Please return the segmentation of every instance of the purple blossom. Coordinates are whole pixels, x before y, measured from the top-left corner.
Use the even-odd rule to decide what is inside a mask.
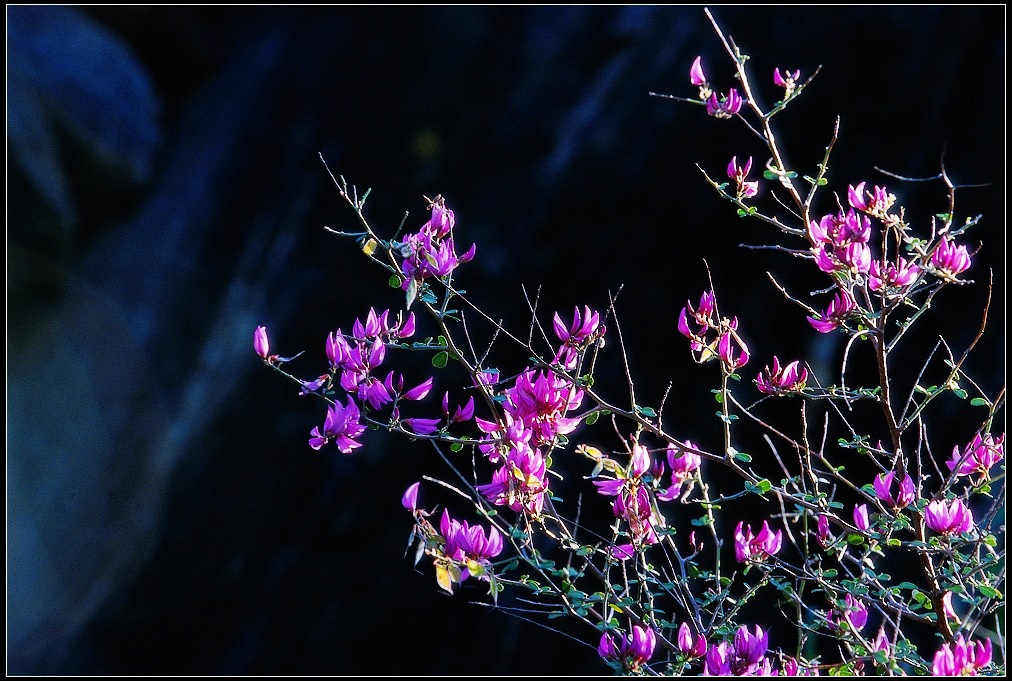
[[[685,450],[673,444],[667,444],[667,461],[672,473],[671,480],[671,485],[668,489],[657,493],[657,499],[664,501],[670,501],[678,496],[682,487],[694,477],[696,471],[700,468],[702,458],[691,449],[697,449],[691,441],[685,441]]]
[[[707,100],[706,104],[707,112],[710,116],[723,119],[730,118],[739,112],[743,104],[743,100],[735,88],[731,88],[726,97],[718,98],[717,93],[713,92]]]
[[[778,358],[774,355],[772,369],[769,365],[757,376],[756,383],[760,392],[770,395],[778,395],[799,392],[805,387],[808,375],[807,369],[800,366],[800,360],[793,361],[781,368]]]
[[[817,522],[817,534],[820,544],[824,547],[828,545],[831,538],[829,522],[828,516],[824,514],[819,514]]]
[[[870,528],[870,524],[867,505],[863,504],[859,505],[855,505],[853,512],[853,519],[856,527],[863,532],[867,532]]]
[[[360,422],[360,411],[354,400],[349,397],[347,406],[342,406],[338,400],[328,407],[322,433],[317,426],[312,429],[309,444],[313,449],[318,450],[332,439],[342,453],[349,454],[353,449],[363,446],[354,439],[359,436],[366,430],[366,426]]]
[[[992,653],[992,645],[990,639],[974,643],[964,639],[962,635],[958,635],[952,644],[948,643],[943,644],[934,657],[932,670],[935,676],[954,676],[977,675],[978,670],[990,664]]]
[[[706,85],[706,81],[704,73],[701,66],[701,56],[697,56],[690,67],[690,84],[697,86],[702,86]]]
[[[748,349],[736,332],[738,324],[737,319],[735,316],[730,323],[729,328],[720,338],[718,345],[718,353],[723,363],[728,370],[732,372],[746,364],[749,360],[749,356]]]
[[[988,479],[990,468],[1002,460],[1004,452],[1004,432],[996,438],[989,434],[983,436],[978,432],[971,442],[960,453],[959,446],[953,447],[952,458],[945,463],[950,471],[954,471],[959,475],[977,474],[984,479]]]
[[[880,186],[875,186],[872,192],[865,191],[866,182],[862,182],[855,186],[848,184],[848,201],[851,207],[884,220],[888,219],[888,212],[897,198],[885,188]]]
[[[630,635],[621,637],[617,646],[612,636],[608,632],[604,632],[598,646],[598,653],[604,659],[620,661],[627,671],[634,671],[651,659],[656,643],[656,636],[651,628],[634,624]]]
[[[973,528],[974,524],[972,513],[962,500],[957,498],[947,504],[942,500],[935,500],[928,503],[924,511],[924,518],[928,527],[937,532],[948,535],[968,532]]]
[[[947,237],[942,239],[932,254],[931,263],[935,268],[936,274],[943,279],[951,282],[958,281],[957,276],[971,267],[971,258],[965,245],[957,245],[953,239]]]
[[[683,622],[678,628],[677,637],[677,644],[679,651],[686,654],[691,658],[696,658],[704,656],[707,651],[707,644],[706,639],[702,634],[694,635],[687,623]]]
[[[491,559],[497,556],[502,552],[504,544],[502,536],[495,526],[490,526],[487,534],[479,525],[471,526],[465,521],[458,521],[450,517],[445,508],[440,521],[440,530],[445,540],[443,551],[446,556],[463,564],[461,571],[461,582],[472,576],[484,576]]]
[[[735,181],[736,185],[736,193],[739,198],[743,197],[750,198],[754,197],[758,192],[758,181],[747,181],[747,176],[751,168],[752,160],[750,156],[744,166],[737,166],[736,157],[733,156],[727,168],[728,177]]]
[[[874,489],[878,498],[894,509],[901,509],[913,502],[916,496],[916,488],[912,478],[906,474],[897,482],[896,490],[894,494],[894,480],[896,476],[894,470],[876,476],[873,482]]]
[[[420,400],[427,396],[431,390],[433,382],[433,378],[431,376],[420,384],[410,389],[402,394],[403,399],[414,401]]]
[[[765,656],[768,650],[768,633],[762,631],[759,626],[755,626],[753,634],[744,625],[735,632],[733,644],[725,641],[711,645],[706,655],[705,674],[714,676],[739,675],[772,675],[772,670],[770,662]]]
[[[544,505],[544,495],[548,488],[548,482],[546,477],[547,465],[544,457],[538,450],[526,445],[520,445],[510,450],[502,466],[494,472],[490,483],[477,486],[477,490],[495,505],[504,505],[516,512],[527,511],[539,516]]]
[[[807,317],[808,322],[817,331],[821,333],[829,333],[839,327],[846,318],[857,309],[857,305],[848,292],[840,290],[835,295],[824,313],[818,317]]]
[[[849,624],[851,629],[856,632],[860,632],[867,622],[868,618],[868,610],[866,605],[859,599],[854,598],[851,594],[846,594],[841,605],[839,603],[839,611],[830,615],[829,621],[834,628],[840,628],[845,623]]]
[[[900,256],[895,264],[889,263],[883,272],[881,264],[876,260],[871,262],[868,280],[870,289],[877,292],[884,293],[890,297],[897,294],[901,290],[915,283],[921,271],[920,267],[912,262],[908,262]]]
[[[255,352],[263,359],[268,360],[270,356],[270,346],[267,331],[265,326],[258,326],[255,330],[253,336],[253,344]]]
[[[774,84],[785,89],[784,99],[789,98],[793,93],[796,87],[801,74],[800,70],[796,70],[792,73],[786,69],[782,75],[779,68],[775,68],[773,76],[773,80]]]
[[[751,526],[744,526],[744,522],[739,522],[735,531],[735,553],[739,563],[761,562],[779,552],[782,545],[782,529],[772,533],[768,525],[768,521],[764,521],[759,534],[753,534]]]
[[[553,318],[553,329],[557,337],[563,342],[555,358],[567,369],[572,370],[577,366],[580,352],[590,344],[602,337],[606,330],[600,323],[600,314],[585,306],[582,316],[578,307],[574,308],[573,322],[567,327],[557,311]]]
[[[678,328],[681,333],[692,341],[691,346],[694,351],[702,350],[705,344],[703,337],[715,324],[713,320],[715,312],[715,297],[712,291],[702,293],[698,307],[694,308],[690,301],[680,312],[678,324]],[[696,325],[697,329],[690,328],[690,321]]]
[[[420,482],[416,482],[409,486],[403,495],[401,501],[402,505],[405,509],[413,512],[417,510],[417,496],[420,485]]]
[[[419,435],[429,435],[438,431],[441,419],[417,418],[407,418],[401,420],[401,424],[413,432]]]

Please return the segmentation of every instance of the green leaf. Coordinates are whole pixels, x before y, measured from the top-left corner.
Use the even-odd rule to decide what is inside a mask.
[[[769,180],[778,180],[778,174],[770,170],[764,170],[763,175],[764,179]]]
[[[983,406],[990,407],[990,403],[984,398],[979,397],[971,399],[970,404],[972,406]]]
[[[998,600],[1002,600],[1002,594],[997,590],[987,585],[982,584],[977,587],[979,592],[986,597],[992,599]]]
[[[953,388],[953,393],[960,399],[965,399],[967,396],[967,392],[964,390],[959,388],[955,388],[954,390]]]
[[[584,421],[588,425],[592,425],[597,422],[601,412],[593,412],[587,416]]]
[[[637,406],[636,411],[640,414],[645,417],[650,418],[656,417],[656,411],[650,407],[641,407]]]
[[[446,367],[448,363],[449,358],[449,354],[445,351],[440,351],[433,356],[431,360],[431,364],[438,369],[442,369]]]
[[[748,463],[752,461],[752,457],[748,454],[743,452],[734,452],[734,458],[744,462]]]
[[[401,284],[401,280],[399,275],[392,275],[388,280],[388,285],[392,288],[400,288]]]
[[[460,452],[463,448],[463,444],[458,442],[453,442],[450,446],[451,451],[456,452]]]

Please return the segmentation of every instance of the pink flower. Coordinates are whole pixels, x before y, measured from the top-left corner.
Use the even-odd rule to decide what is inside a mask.
[[[309,444],[313,449],[318,450],[325,444],[333,440],[342,453],[349,454],[353,449],[363,446],[354,439],[366,431],[366,426],[360,423],[360,411],[354,400],[349,397],[347,406],[342,406],[338,400],[328,408],[322,433],[317,426],[312,429]]]
[[[896,492],[893,493],[895,472],[891,471],[876,476],[872,484],[878,498],[894,509],[902,509],[914,501],[916,494],[916,489],[912,478],[906,474],[898,481]]]
[[[870,524],[867,505],[861,504],[863,505],[855,505],[853,512],[853,518],[856,527],[863,532],[867,532],[870,528]]]
[[[846,318],[858,308],[848,292],[842,290],[837,292],[824,313],[819,317],[807,317],[808,322],[815,330],[821,333],[829,333],[839,327]]]
[[[945,463],[950,470],[960,475],[978,474],[984,479],[988,479],[990,468],[1002,460],[1004,451],[1004,432],[996,438],[989,434],[982,437],[979,432],[960,454],[958,446],[954,447],[951,459]]]
[[[807,369],[800,366],[800,361],[796,360],[783,367],[780,366],[778,358],[774,355],[772,369],[767,365],[764,370],[758,375],[756,380],[759,391],[769,395],[777,395],[795,392],[799,392],[805,387],[808,375]]]
[[[736,191],[738,198],[752,198],[758,193],[758,181],[747,181],[747,176],[750,170],[752,162],[752,158],[750,156],[744,166],[738,166],[736,162],[736,157],[733,156],[727,168],[728,177],[735,181],[736,187]]]
[[[722,361],[727,369],[732,372],[746,364],[749,360],[749,354],[747,348],[735,331],[736,331],[738,324],[736,316],[730,323],[729,330],[722,335],[718,343],[718,353]]]
[[[782,529],[775,533],[770,530],[767,521],[764,521],[760,532],[754,535],[750,526],[745,527],[743,522],[739,522],[735,531],[735,553],[739,563],[760,562],[779,552],[782,544]]]
[[[800,70],[796,70],[792,73],[786,70],[782,76],[779,68],[775,68],[773,78],[774,84],[785,89],[784,99],[789,98],[793,93],[801,74]]]
[[[952,282],[958,281],[957,276],[971,267],[971,258],[965,245],[957,245],[953,239],[946,237],[941,240],[931,257],[931,263],[935,268],[935,273],[944,280]]]
[[[707,112],[711,117],[727,119],[731,117],[739,112],[743,104],[743,100],[735,88],[731,88],[726,97],[718,98],[717,93],[713,92],[707,100],[706,104]]]
[[[884,270],[878,260],[872,261],[869,273],[869,286],[873,291],[885,293],[889,297],[897,295],[899,291],[913,284],[917,279],[921,271],[917,265],[911,262],[907,262],[904,258],[899,257],[896,264],[889,263]]]
[[[693,635],[687,623],[683,622],[678,628],[677,637],[677,644],[679,651],[686,654],[691,658],[697,658],[702,657],[706,654],[707,648],[707,643],[705,637],[701,634]]]
[[[626,671],[633,671],[637,670],[652,657],[656,643],[656,636],[651,628],[638,625],[633,625],[631,634],[621,638],[617,646],[608,631],[603,633],[598,646],[598,653],[604,659],[621,661]]]
[[[690,69],[690,84],[697,86],[702,86],[706,84],[706,80],[701,65],[701,56],[697,56],[694,61]]]
[[[977,670],[990,664],[992,653],[992,645],[990,639],[975,643],[965,640],[961,634],[952,644],[947,643],[943,644],[936,654],[933,661],[933,675],[938,676],[954,676],[977,675]]]
[[[413,512],[417,510],[417,496],[420,482],[416,482],[409,486],[403,495],[401,501],[402,505],[405,509]]]
[[[253,343],[255,352],[265,360],[269,359],[270,346],[266,328],[265,326],[258,326],[253,335]]]
[[[928,527],[937,532],[948,535],[968,532],[973,528],[974,524],[972,513],[962,500],[957,498],[948,503],[941,500],[930,501],[925,508],[924,515],[925,521]]]

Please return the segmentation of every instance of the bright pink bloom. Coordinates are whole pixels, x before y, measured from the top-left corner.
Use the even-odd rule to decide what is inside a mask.
[[[772,533],[768,525],[768,521],[764,521],[759,534],[753,534],[751,526],[744,526],[744,522],[739,522],[735,531],[735,552],[738,563],[761,562],[779,552],[782,545],[782,529]]]
[[[266,360],[270,355],[270,346],[266,328],[265,326],[257,326],[253,335],[253,343],[255,351],[262,358]]]
[[[1004,432],[996,438],[989,434],[982,437],[979,432],[960,454],[958,446],[954,447],[951,459],[945,463],[951,471],[955,471],[960,475],[978,474],[985,479],[989,476],[989,469],[1002,460],[1004,453]]]
[[[820,544],[824,547],[828,545],[831,538],[828,516],[823,514],[818,515],[817,528],[817,534]]]
[[[883,273],[879,260],[875,260],[871,262],[868,280],[870,289],[877,292],[883,292],[890,296],[895,295],[901,290],[906,288],[916,281],[921,271],[917,265],[907,261],[900,256],[896,264],[889,263]]]
[[[952,238],[943,238],[931,256],[931,261],[937,275],[947,281],[958,281],[957,276],[971,267],[971,258],[965,245],[957,245]]]
[[[750,198],[754,197],[758,191],[758,181],[747,181],[747,176],[750,170],[752,162],[752,158],[750,156],[744,166],[737,166],[736,157],[733,156],[727,168],[728,177],[735,181],[736,187],[736,193],[739,198],[743,197]]]
[[[775,68],[773,78],[774,84],[785,89],[785,99],[793,94],[801,74],[800,70],[796,70],[792,73],[786,69],[782,75],[779,68]]]
[[[417,496],[420,482],[416,482],[409,486],[402,497],[402,505],[405,509],[413,512],[417,510]]]
[[[631,634],[620,639],[617,646],[608,631],[603,634],[598,646],[598,651],[602,658],[612,660],[619,660],[627,670],[632,671],[637,669],[645,663],[649,661],[653,654],[656,643],[656,636],[651,628],[638,625],[633,625]]]
[[[441,419],[415,418],[407,418],[400,421],[402,425],[418,435],[429,435],[438,431]]]
[[[799,392],[805,387],[808,375],[807,369],[800,366],[800,361],[796,360],[783,367],[780,366],[778,358],[774,355],[772,368],[767,365],[764,370],[758,375],[756,380],[759,391],[769,395],[776,395]]]
[[[717,93],[713,92],[707,100],[706,104],[707,112],[710,116],[726,119],[731,117],[739,112],[743,104],[743,100],[735,88],[731,88],[726,97],[718,98]]]
[[[735,331],[738,325],[737,319],[735,316],[730,323],[730,329],[723,334],[718,343],[718,353],[725,366],[729,371],[733,371],[745,365],[749,360],[749,354],[747,348]]]
[[[714,318],[715,310],[715,297],[712,291],[702,293],[698,307],[694,308],[690,301],[680,312],[678,324],[678,328],[681,333],[692,341],[691,346],[694,351],[702,350],[706,343],[703,337],[711,328],[715,328]],[[690,325],[690,320],[697,328],[693,329]]]
[[[870,524],[867,505],[864,504],[860,505],[855,505],[853,512],[853,517],[855,525],[861,531],[866,532],[870,529]]]
[[[536,515],[541,513],[544,506],[544,495],[548,488],[546,460],[539,451],[523,444],[510,450],[502,467],[495,471],[489,484],[479,485],[475,488],[495,505],[504,505],[517,512],[525,510]]]
[[[561,363],[564,368],[571,370],[577,366],[580,354],[589,344],[598,340],[605,333],[605,329],[600,323],[600,314],[585,306],[582,316],[578,307],[574,311],[573,321],[569,327],[565,325],[557,311],[553,318],[553,330],[562,343],[555,359]]]
[[[990,639],[975,643],[965,640],[961,634],[952,644],[944,643],[936,654],[933,661],[933,675],[938,676],[954,676],[977,675],[978,670],[990,664],[992,653],[992,645]]]
[[[671,486],[667,489],[659,492],[655,495],[659,500],[668,501],[677,498],[683,486],[694,478],[696,472],[701,466],[701,457],[690,449],[695,449],[695,445],[690,441],[686,441],[684,446],[691,448],[683,450],[673,444],[668,444],[666,449],[667,461],[672,473],[671,478]]]
[[[855,632],[860,632],[867,622],[868,618],[868,611],[867,607],[860,599],[856,599],[850,594],[846,594],[842,603],[838,604],[839,610],[830,614],[829,619],[830,624],[835,628],[840,628],[844,622],[848,623]]]
[[[885,188],[880,186],[875,186],[872,192],[865,191],[866,182],[861,182],[856,186],[848,185],[848,201],[850,206],[875,217],[886,219],[889,210],[897,198]]]
[[[973,528],[974,524],[972,513],[962,500],[957,498],[947,504],[942,500],[935,500],[928,503],[924,511],[925,522],[929,528],[937,532],[948,535],[968,532]]]
[[[836,294],[826,310],[820,317],[807,317],[808,322],[815,330],[821,333],[829,333],[839,327],[848,316],[858,308],[848,292],[840,290]]]
[[[908,475],[904,474],[903,478],[899,480],[895,494],[893,482],[896,474],[892,471],[875,476],[873,484],[877,497],[893,509],[901,509],[913,502],[916,496],[916,489],[912,478]]]
[[[697,86],[703,86],[707,83],[701,65],[701,56],[697,56],[694,61],[690,69],[690,84]]]
[[[360,422],[360,411],[354,400],[349,397],[347,406],[343,406],[337,401],[328,408],[322,433],[317,426],[312,429],[309,444],[313,449],[318,450],[325,444],[333,440],[341,452],[347,454],[362,444],[353,439],[363,434],[367,427]]]
[[[701,634],[693,635],[687,623],[683,622],[678,628],[677,637],[677,644],[679,651],[686,654],[691,658],[696,658],[704,656],[707,650],[707,643],[705,637]]]

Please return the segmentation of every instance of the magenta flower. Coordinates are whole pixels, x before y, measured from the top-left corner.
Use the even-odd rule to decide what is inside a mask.
[[[983,479],[989,479],[989,469],[1002,460],[1004,452],[1004,432],[996,438],[989,434],[983,437],[978,432],[972,441],[960,452],[958,446],[954,447],[951,459],[945,463],[950,471],[954,471],[959,475],[977,474]]]
[[[420,486],[420,482],[416,482],[409,486],[403,495],[401,501],[402,505],[405,509],[413,512],[417,510],[417,498],[418,490]]]
[[[952,605],[952,597],[953,593],[950,591],[946,591],[942,597],[942,604],[943,612],[948,619],[955,619],[958,623],[959,618]]]
[[[737,166],[736,157],[733,156],[727,168],[728,177],[735,181],[736,187],[736,193],[739,198],[745,197],[750,198],[754,197],[758,191],[758,181],[747,181],[747,176],[750,170],[752,162],[752,158],[750,156],[744,166]]]
[[[743,104],[743,100],[735,88],[731,88],[726,97],[718,98],[717,93],[713,92],[707,100],[706,104],[707,112],[711,117],[727,119],[731,117],[739,112]]]
[[[723,363],[728,370],[732,372],[746,364],[749,360],[749,354],[747,348],[736,332],[738,324],[736,316],[730,323],[729,330],[722,335],[718,343],[718,353]]]
[[[799,392],[805,387],[808,375],[807,369],[800,366],[800,361],[796,360],[783,367],[780,366],[778,358],[774,355],[772,369],[769,365],[757,376],[756,383],[760,392],[770,395],[778,395]]]
[[[851,629],[856,632],[860,632],[867,622],[868,618],[868,611],[867,607],[860,599],[856,599],[850,594],[846,594],[843,601],[839,606],[839,612],[831,613],[829,619],[830,624],[835,628],[841,628],[844,622],[850,625]]]
[[[715,328],[714,318],[715,312],[715,297],[712,291],[702,293],[698,307],[694,308],[690,301],[680,312],[678,324],[678,328],[681,333],[692,341],[690,345],[693,351],[699,351],[703,349],[706,343],[703,337],[711,328]],[[690,326],[690,320],[698,328],[694,329]]]
[[[702,86],[706,85],[706,81],[704,73],[701,66],[701,56],[697,56],[693,62],[692,66],[690,68],[690,84],[697,86]]]
[[[577,366],[580,352],[603,335],[605,330],[600,323],[600,314],[585,306],[582,316],[578,307],[574,311],[573,320],[570,326],[566,326],[557,311],[553,318],[553,330],[562,343],[555,359],[561,363],[566,369],[572,370]]]
[[[667,489],[659,492],[655,495],[659,500],[668,501],[677,498],[683,486],[694,478],[696,472],[701,466],[701,457],[690,449],[695,449],[695,445],[690,441],[686,441],[685,445],[688,449],[683,450],[673,444],[668,444],[666,449],[667,461],[672,473],[671,478],[671,486]]]
[[[537,450],[525,445],[511,449],[506,457],[504,465],[494,472],[490,483],[475,488],[495,505],[504,505],[517,512],[525,510],[536,515],[540,514],[544,506],[544,495],[548,489],[548,483],[546,475],[547,468],[544,456]]]
[[[971,258],[965,245],[957,245],[952,238],[943,238],[933,253],[931,259],[931,263],[935,268],[935,273],[944,280],[951,282],[958,281],[957,276],[971,267]]]
[[[349,454],[353,449],[363,446],[353,438],[360,436],[366,429],[366,425],[360,423],[360,411],[354,400],[349,397],[347,406],[342,406],[338,400],[328,408],[322,433],[317,426],[312,429],[309,444],[313,449],[318,450],[325,444],[333,440],[342,453]]]
[[[887,219],[889,210],[897,198],[885,188],[880,186],[875,186],[872,192],[865,191],[866,182],[862,182],[855,186],[848,184],[848,201],[851,207],[883,220]]]
[[[890,297],[897,295],[899,291],[915,283],[921,271],[920,267],[912,262],[908,262],[900,256],[896,264],[889,263],[883,273],[880,261],[872,261],[868,278],[870,290],[883,293]]]
[[[401,395],[403,399],[415,401],[420,400],[427,396],[431,390],[433,382],[433,377],[430,377],[417,386],[408,390]]]
[[[902,509],[914,501],[916,496],[916,489],[912,478],[906,474],[897,482],[895,494],[893,484],[896,473],[891,471],[876,476],[873,482],[874,489],[878,498],[894,509]]]
[[[702,634],[694,635],[693,634],[687,623],[683,622],[678,628],[677,637],[677,645],[680,652],[685,653],[688,657],[693,658],[703,657],[707,651],[707,644],[706,639]]]
[[[609,632],[604,632],[598,646],[598,653],[604,659],[621,661],[626,671],[634,671],[651,659],[656,643],[656,636],[651,628],[633,624],[631,635],[622,637],[617,646]]]
[[[455,223],[453,211],[445,207],[445,201],[441,196],[437,196],[435,200],[431,202],[428,208],[432,214],[430,218],[420,229],[436,238],[443,238],[449,235]]]
[[[867,532],[870,528],[870,524],[867,505],[864,504],[860,505],[855,505],[853,512],[853,518],[856,527],[863,532]]]
[[[824,547],[828,545],[831,538],[828,516],[823,514],[819,514],[817,522],[817,534],[820,544]]]
[[[253,343],[255,352],[265,360],[269,359],[270,355],[270,346],[266,328],[265,326],[258,326],[255,330],[253,336]]]
[[[724,676],[730,675],[741,676],[761,676],[772,675],[771,663],[765,656],[768,650],[768,633],[762,631],[759,626],[755,626],[754,634],[743,625],[735,633],[733,644],[725,641],[712,645],[706,654],[705,675]]]
[[[858,308],[848,292],[840,290],[836,294],[826,310],[820,317],[807,317],[808,322],[817,331],[821,333],[829,333],[839,327],[846,318]]]
[[[501,554],[504,545],[502,536],[495,526],[490,526],[487,535],[479,525],[471,526],[465,521],[458,521],[450,517],[445,508],[440,523],[440,530],[445,540],[443,551],[446,556],[463,564],[461,571],[461,583],[470,576],[484,577],[491,559]]]
[[[961,499],[954,499],[947,504],[942,500],[935,500],[928,503],[924,511],[925,522],[929,528],[937,532],[948,535],[970,532],[974,525],[972,513]]]
[[[782,545],[782,529],[775,533],[770,530],[768,522],[764,521],[759,534],[753,534],[751,526],[744,526],[744,522],[739,522],[735,531],[735,553],[739,563],[761,562],[779,552]]]
[[[402,425],[418,435],[429,435],[438,431],[441,419],[415,418],[407,418],[400,421]]]
[[[793,93],[796,87],[801,74],[800,70],[796,70],[792,73],[786,70],[781,74],[780,69],[775,67],[773,78],[774,84],[785,89],[784,99],[789,98]]]
[[[944,643],[936,654],[933,661],[933,675],[938,676],[953,676],[976,675],[978,670],[990,664],[992,653],[992,645],[989,639],[975,643],[965,640],[960,634],[952,644]]]

